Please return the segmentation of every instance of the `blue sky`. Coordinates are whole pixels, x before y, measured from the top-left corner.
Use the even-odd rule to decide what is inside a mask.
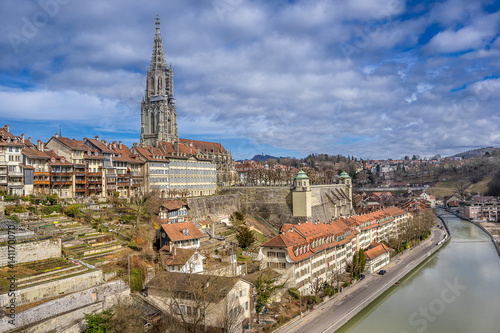
[[[438,1],[361,0],[329,1],[192,0],[176,1],[95,1],[55,0],[26,1],[6,0],[0,2],[0,124],[10,124],[12,133],[46,141],[61,127],[63,136],[80,139],[97,135],[109,141],[120,140],[129,145],[138,141],[140,129],[140,104],[145,90],[145,74],[150,62],[157,14],[160,18],[165,57],[174,68],[174,91],[177,102],[178,125],[180,137],[222,142],[236,159],[249,158],[259,153],[301,157],[311,153],[345,154],[366,158],[397,158],[407,155],[450,155],[473,148],[500,145],[500,1]]]

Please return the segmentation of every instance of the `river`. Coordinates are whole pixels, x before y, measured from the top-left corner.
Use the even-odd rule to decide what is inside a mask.
[[[404,278],[399,286],[393,286],[336,332],[348,333],[367,332],[375,333],[382,332],[386,333],[461,332],[500,332],[500,259],[488,235],[471,223],[447,214],[444,218],[450,230],[451,241]]]

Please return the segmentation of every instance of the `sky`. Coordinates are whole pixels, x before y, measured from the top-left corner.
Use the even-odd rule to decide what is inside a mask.
[[[2,0],[0,7],[0,125],[9,124],[12,133],[46,141],[57,132],[69,138],[99,137],[108,141],[138,142],[140,134],[140,103],[144,95],[146,75],[151,59],[155,29],[155,19],[158,14],[166,60],[173,65],[179,137],[220,142],[238,159],[250,158],[256,154],[303,157],[311,153],[343,154],[368,159],[400,158],[406,155],[447,156],[471,149],[492,146],[500,148],[500,1],[462,0],[434,1],[374,0],[300,1],[232,0],[106,1],[48,0],[32,1]]]

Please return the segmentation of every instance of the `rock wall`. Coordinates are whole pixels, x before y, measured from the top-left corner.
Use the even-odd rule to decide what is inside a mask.
[[[48,239],[46,240],[36,241],[24,243],[19,243],[13,244],[15,256],[15,261],[18,263],[22,263],[36,261],[45,259],[61,257],[61,239]],[[0,267],[8,264],[9,247],[6,245],[0,247]]]
[[[298,223],[298,219],[292,216],[292,195],[289,187],[232,187],[224,189],[229,193],[239,194],[241,202],[241,207],[246,211],[247,215],[260,217],[264,219],[278,230],[285,223]]]
[[[96,270],[90,272],[41,284],[20,289],[15,292],[16,296],[16,306],[20,306],[38,301],[58,295],[76,292],[93,287],[103,282],[104,282],[102,270]],[[11,301],[11,297],[8,297],[8,293],[0,295],[0,306],[6,306]]]
[[[315,221],[317,220],[327,222],[336,217],[354,214],[352,210],[352,204],[347,199],[338,199],[340,191],[344,192],[345,185],[329,185],[327,186],[324,185],[320,186],[311,186],[311,192],[312,220]]]
[[[214,219],[230,216],[232,213],[241,209],[240,198],[238,194],[230,194],[228,195],[210,196],[204,197],[190,198],[186,199],[189,206],[189,210],[188,212],[190,219],[201,220],[209,218]]]
[[[241,207],[246,211],[247,215],[260,217],[264,219],[279,230],[284,223],[298,223],[300,219],[293,216],[292,192],[290,187],[228,187],[223,190],[226,193],[239,195],[241,202]],[[311,191],[312,220],[329,221],[333,218],[338,216],[342,210],[345,216],[351,208],[349,201],[344,199],[338,201],[337,196],[334,193],[344,189],[344,185],[332,184],[334,185],[312,186]]]
[[[54,320],[46,320],[55,316],[55,322],[59,326],[66,324],[67,320],[72,321],[80,317],[83,317],[83,313],[88,313],[96,311],[101,311],[115,304],[119,300],[119,296],[127,297],[130,291],[122,280],[116,280],[81,291],[53,300],[17,314],[13,325],[9,324],[9,316],[0,319],[0,333],[12,329],[35,323],[39,323],[36,327],[40,330],[43,326],[45,331],[50,330]],[[66,317],[62,315],[69,311],[72,311],[71,316]],[[87,311],[77,311],[84,306]]]

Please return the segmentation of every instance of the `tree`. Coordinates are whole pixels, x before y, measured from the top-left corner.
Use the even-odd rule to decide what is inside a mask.
[[[486,193],[486,195],[495,196],[500,196],[500,169],[492,178],[490,182],[488,184],[488,190]]]
[[[363,273],[365,269],[366,263],[365,251],[362,249],[360,249],[359,252],[360,270],[361,273]]]
[[[256,240],[256,238],[252,231],[247,227],[247,226],[243,225],[239,228],[237,235],[236,233],[236,238],[239,244],[239,245],[242,249],[246,249],[252,245]]]
[[[107,309],[101,313],[91,314],[85,314],[85,318],[87,322],[87,327],[86,333],[104,333],[111,332],[112,324],[113,313],[112,309]]]
[[[278,278],[272,278],[270,274],[265,273],[271,271],[262,271],[259,275],[254,283],[254,286],[257,294],[255,304],[255,309],[258,314],[262,313],[261,312],[268,303],[274,292],[279,289],[283,288],[286,283],[286,281],[280,284],[276,284]]]
[[[470,182],[466,180],[459,180],[455,185],[457,192],[463,199],[466,191],[469,186],[470,186]]]

